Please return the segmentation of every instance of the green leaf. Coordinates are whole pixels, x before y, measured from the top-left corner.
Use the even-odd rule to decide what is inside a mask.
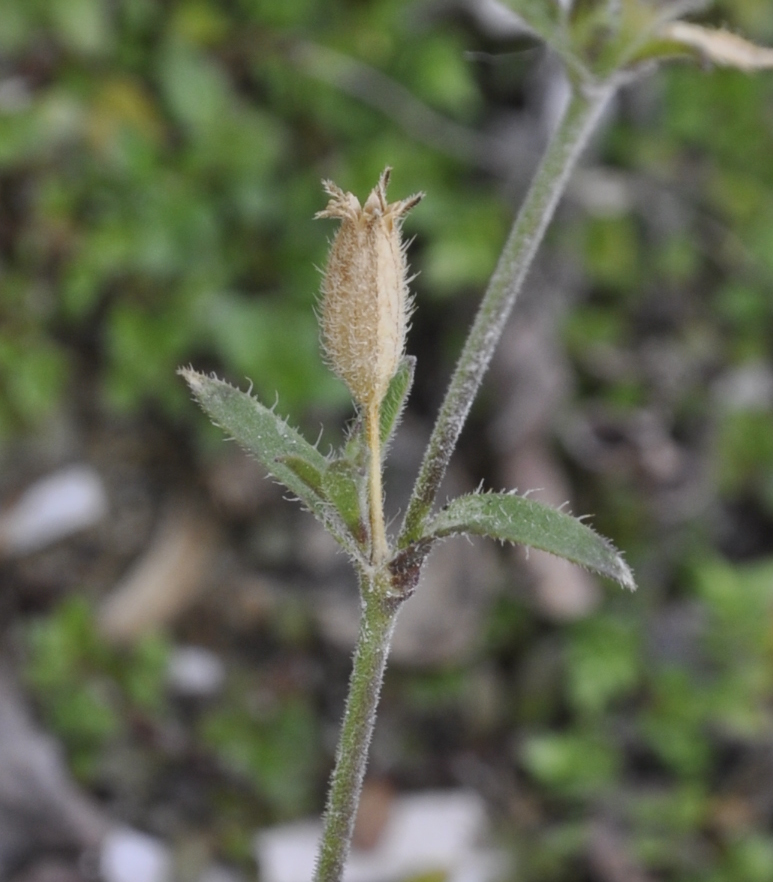
[[[393,434],[398,425],[413,383],[416,360],[415,356],[405,356],[401,361],[395,374],[391,380],[381,405],[380,418],[380,437],[383,457]],[[362,415],[358,413],[339,458],[346,460],[359,470],[366,468],[368,459],[368,451],[367,444],[363,436],[364,422]]]
[[[223,70],[202,52],[197,51],[180,40],[171,40],[161,53],[159,69],[161,87],[172,114],[185,126],[201,133],[215,129],[233,108],[233,97],[228,79]]]
[[[701,56],[698,50],[687,46],[674,40],[669,40],[658,36],[654,36],[640,45],[630,59],[629,65],[634,65],[652,61],[667,61],[682,58],[687,58],[697,61],[701,61]]]
[[[381,404],[380,423],[380,431],[382,450],[388,444],[400,420],[413,383],[416,361],[415,356],[404,356],[401,361],[396,373],[391,380],[385,396]]]
[[[98,0],[54,0],[50,4],[48,12],[57,35],[68,47],[85,54],[104,54],[110,48],[111,42],[110,16],[106,5]]]
[[[345,460],[351,463],[353,467],[362,470],[366,468],[368,460],[368,449],[363,434],[364,421],[361,413],[357,412],[353,423],[349,426],[345,443],[339,453],[337,459]]]
[[[570,797],[587,797],[601,793],[609,789],[619,772],[620,759],[619,750],[598,736],[563,732],[532,735],[525,740],[519,751],[519,758],[528,771],[536,778],[552,790]]]
[[[525,545],[549,552],[617,581],[624,587],[634,590],[635,584],[632,572],[613,545],[576,518],[541,503],[517,495],[500,493],[464,495],[454,500],[434,518],[430,525],[427,538],[469,533]]]
[[[558,24],[561,8],[558,0],[507,0],[507,5],[516,12],[533,31],[548,42]]]
[[[363,547],[367,541],[366,521],[363,515],[365,501],[363,497],[364,475],[354,464],[344,458],[331,463],[322,475],[323,491],[326,497],[333,504],[356,541]]]
[[[276,461],[286,466],[313,492],[318,495],[321,499],[325,499],[326,495],[323,486],[323,473],[312,463],[308,460],[296,455],[278,456]]]
[[[361,556],[335,510],[314,485],[322,486],[322,480],[317,477],[325,472],[329,463],[325,457],[282,419],[252,396],[215,377],[209,377],[189,369],[182,369],[178,372],[187,382],[196,399],[214,423],[229,433],[241,446],[254,455],[269,472],[289,489],[325,526],[343,547],[356,557]]]

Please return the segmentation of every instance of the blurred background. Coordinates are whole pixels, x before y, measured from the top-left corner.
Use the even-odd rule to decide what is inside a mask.
[[[352,411],[345,389],[321,364],[313,306],[332,224],[311,219],[324,204],[323,176],[364,197],[385,165],[393,165],[392,199],[423,189],[428,195],[406,222],[417,303],[408,350],[418,356],[417,380],[387,474],[388,507],[396,514],[404,503],[451,368],[520,200],[566,95],[558,63],[527,40],[503,9],[486,0],[3,0],[0,26],[0,878],[19,882],[158,881],[161,863],[183,882],[255,879],[256,832],[321,812],[345,693],[358,609],[353,575],[330,539],[196,410],[174,370],[188,363],[254,390],[326,449],[338,443]],[[527,882],[770,882],[773,863],[773,77],[675,66],[624,90],[584,158],[515,311],[455,459],[446,491],[515,487],[584,514],[626,554],[640,585],[633,597],[540,553],[460,540],[443,546],[400,620],[374,744],[359,845],[376,848],[391,805],[417,790],[475,793],[487,810],[487,844],[505,856],[505,878]],[[704,18],[771,45],[773,21],[769,0],[723,0]],[[119,827],[133,832],[136,864],[107,857],[98,844]],[[413,878],[451,881],[452,868]]]

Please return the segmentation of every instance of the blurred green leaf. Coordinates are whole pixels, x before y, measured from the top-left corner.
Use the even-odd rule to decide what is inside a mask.
[[[318,406],[348,404],[350,400],[345,388],[324,365],[319,354],[319,331],[313,312],[306,303],[302,307],[273,298],[249,299],[232,295],[219,294],[204,301],[198,321],[200,335],[221,354],[235,375],[255,378],[257,388],[266,397],[278,395],[291,406],[300,405],[313,397]],[[292,328],[292,343],[287,336],[288,328]]]
[[[596,617],[576,625],[569,643],[566,664],[567,690],[571,701],[581,714],[601,714],[614,699],[630,694],[640,679],[640,660],[637,634],[630,625],[609,617]]]
[[[627,291],[634,289],[639,279],[639,250],[638,239],[633,220],[628,217],[619,219],[593,219],[586,224],[586,239],[583,251],[587,270],[591,277],[599,284]]]
[[[532,736],[526,739],[519,752],[520,760],[530,773],[550,788],[570,797],[588,796],[602,793],[610,787],[618,770],[619,758],[611,744],[597,738],[571,734],[545,734]]]
[[[122,671],[121,682],[130,701],[138,708],[151,713],[162,711],[167,687],[167,675],[169,660],[169,642],[159,634],[147,634],[132,648],[131,661]]]
[[[247,776],[262,797],[268,801],[280,817],[295,817],[308,810],[313,792],[314,769],[316,762],[314,746],[318,741],[314,716],[306,704],[298,699],[289,698],[263,715],[251,714],[237,707],[224,708],[210,713],[202,722],[202,737],[234,771]]]
[[[89,54],[103,54],[109,51],[112,37],[108,7],[104,0],[49,0],[49,15],[56,31],[65,44],[77,51]]]
[[[430,283],[446,295],[464,288],[484,284],[494,267],[506,233],[503,219],[492,205],[472,202],[464,206],[454,206],[451,213],[445,212],[442,203],[429,208],[425,213],[433,227],[432,236],[423,255],[423,272]]]
[[[770,879],[773,872],[773,837],[762,833],[751,832],[750,834],[735,842],[730,843],[720,863],[720,878],[729,882],[765,882]]]
[[[126,732],[129,714],[137,712],[161,713],[166,688],[167,644],[159,636],[147,636],[133,649],[119,650],[106,644],[98,632],[91,608],[84,598],[76,596],[68,599],[49,615],[34,622],[26,631],[28,655],[25,673],[26,679],[41,706],[46,723],[65,745],[73,770],[83,780],[90,781],[98,772],[106,752]]]
[[[640,729],[650,746],[663,763],[681,777],[693,780],[707,773],[712,756],[712,745],[707,737],[708,709],[711,703],[711,693],[707,690],[698,688],[688,671],[674,667],[660,669],[652,680],[652,691],[651,706],[641,716]]]
[[[160,63],[160,77],[166,99],[174,116],[184,125],[196,130],[212,130],[231,112],[232,96],[227,78],[222,70],[203,53],[180,40],[171,40],[166,47]]]

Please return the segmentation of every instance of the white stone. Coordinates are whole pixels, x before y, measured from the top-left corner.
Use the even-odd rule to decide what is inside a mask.
[[[401,797],[394,802],[386,827],[378,844],[368,851],[352,850],[344,876],[344,882],[395,882],[408,876],[445,870],[448,882],[492,882],[503,870],[502,857],[494,852],[479,848],[478,840],[485,831],[486,821],[484,803],[475,792],[461,791],[433,791]],[[256,838],[256,853],[262,882],[307,882],[312,877],[321,828],[318,822],[298,822],[260,832]]]
[[[100,878],[106,882],[172,882],[172,860],[168,849],[158,840],[146,834],[127,828],[116,828],[109,833],[103,842],[100,855]]]
[[[19,555],[34,552],[74,533],[95,525],[105,516],[108,510],[107,494],[99,474],[88,465],[74,465],[59,470],[37,481],[28,487],[16,503],[0,514],[0,549],[9,555]]]
[[[170,687],[178,694],[195,697],[210,697],[220,690],[225,678],[225,667],[218,655],[206,648],[194,646],[176,647],[172,652],[169,660],[167,676]]]

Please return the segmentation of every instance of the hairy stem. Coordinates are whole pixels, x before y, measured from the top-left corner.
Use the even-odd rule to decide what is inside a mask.
[[[331,780],[316,868],[313,882],[340,882],[350,847],[359,800],[393,628],[399,606],[387,596],[388,576],[378,574],[369,582],[362,578],[363,606],[359,637],[354,659],[344,717],[338,745],[335,767]]]
[[[562,121],[554,133],[505,245],[454,372],[430,439],[403,523],[398,546],[405,547],[420,536],[464,424],[513,305],[578,158],[615,90],[616,84],[611,82],[591,89],[579,87],[575,89]]]
[[[369,471],[368,480],[369,490],[368,494],[371,543],[371,563],[376,567],[385,560],[388,554],[383,509],[382,468],[380,425],[380,405],[376,403],[368,405],[365,416],[366,439],[369,451]]]

